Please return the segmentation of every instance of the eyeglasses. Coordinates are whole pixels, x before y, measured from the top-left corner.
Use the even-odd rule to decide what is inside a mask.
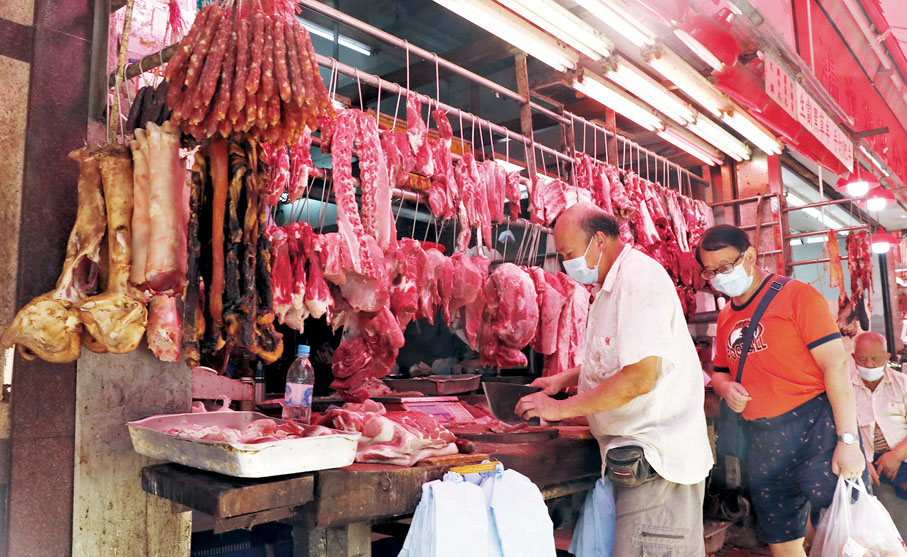
[[[745,252],[740,252],[734,261],[720,266],[715,269],[704,269],[700,274],[701,277],[706,280],[710,280],[719,274],[726,274],[731,272],[739,261],[743,258]]]

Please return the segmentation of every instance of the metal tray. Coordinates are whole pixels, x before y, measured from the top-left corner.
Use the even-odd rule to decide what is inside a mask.
[[[175,427],[193,425],[243,428],[255,420],[265,418],[274,419],[256,412],[211,412],[159,415],[127,423],[135,452],[149,457],[174,462],[192,467],[237,477],[259,478],[341,467],[352,464],[355,457],[359,433],[338,431],[336,435],[295,439],[255,444],[232,443],[189,439],[163,432]],[[275,419],[280,424],[284,421]]]
[[[469,392],[478,388],[481,380],[481,374],[463,374],[461,375],[432,375],[420,378],[397,379],[385,377],[383,379],[390,388],[398,392],[415,391],[430,395],[445,395]]]

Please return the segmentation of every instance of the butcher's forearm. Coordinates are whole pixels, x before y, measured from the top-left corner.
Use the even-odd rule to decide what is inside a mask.
[[[661,364],[660,358],[654,357],[648,357],[637,363],[627,366],[592,389],[562,401],[565,417],[585,416],[609,411],[623,406],[638,397],[652,390]],[[580,368],[576,368],[577,377]]]
[[[891,449],[891,450],[898,460],[902,461],[907,461],[907,437],[897,445]]]
[[[561,390],[568,388],[577,386],[579,378],[580,371],[581,367],[576,367],[562,372],[560,379],[561,381]]]

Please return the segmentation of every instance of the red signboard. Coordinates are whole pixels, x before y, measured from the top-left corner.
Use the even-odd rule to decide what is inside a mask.
[[[819,80],[846,113],[854,117],[854,126],[857,131],[888,127],[889,133],[866,138],[866,140],[901,180],[907,179],[907,134],[882,97],[875,89],[816,0],[794,0],[798,46],[800,58],[810,61],[810,35],[807,20],[807,2],[811,3],[812,37],[816,67],[812,69]]]

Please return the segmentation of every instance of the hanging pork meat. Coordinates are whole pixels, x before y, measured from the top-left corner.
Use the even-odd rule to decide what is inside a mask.
[[[54,290],[33,299],[17,313],[13,321],[0,337],[0,346],[8,348],[15,344],[20,354],[27,359],[41,358],[46,361],[58,363],[74,361],[80,356],[82,327],[73,305],[95,292],[97,285],[100,248],[107,226],[104,198],[101,189],[101,176],[98,161],[94,154],[98,147],[86,146],[70,153],[70,157],[80,164],[78,184],[78,208],[75,224],[69,236],[63,268]]]
[[[132,239],[131,226],[133,207],[133,167],[129,149],[121,145],[108,145],[94,155],[99,163],[107,212],[109,264],[108,284],[106,292],[79,301],[74,305],[79,319],[93,338],[105,351],[117,354],[129,352],[136,348],[144,334],[147,321],[147,312],[141,296],[129,284]]]

